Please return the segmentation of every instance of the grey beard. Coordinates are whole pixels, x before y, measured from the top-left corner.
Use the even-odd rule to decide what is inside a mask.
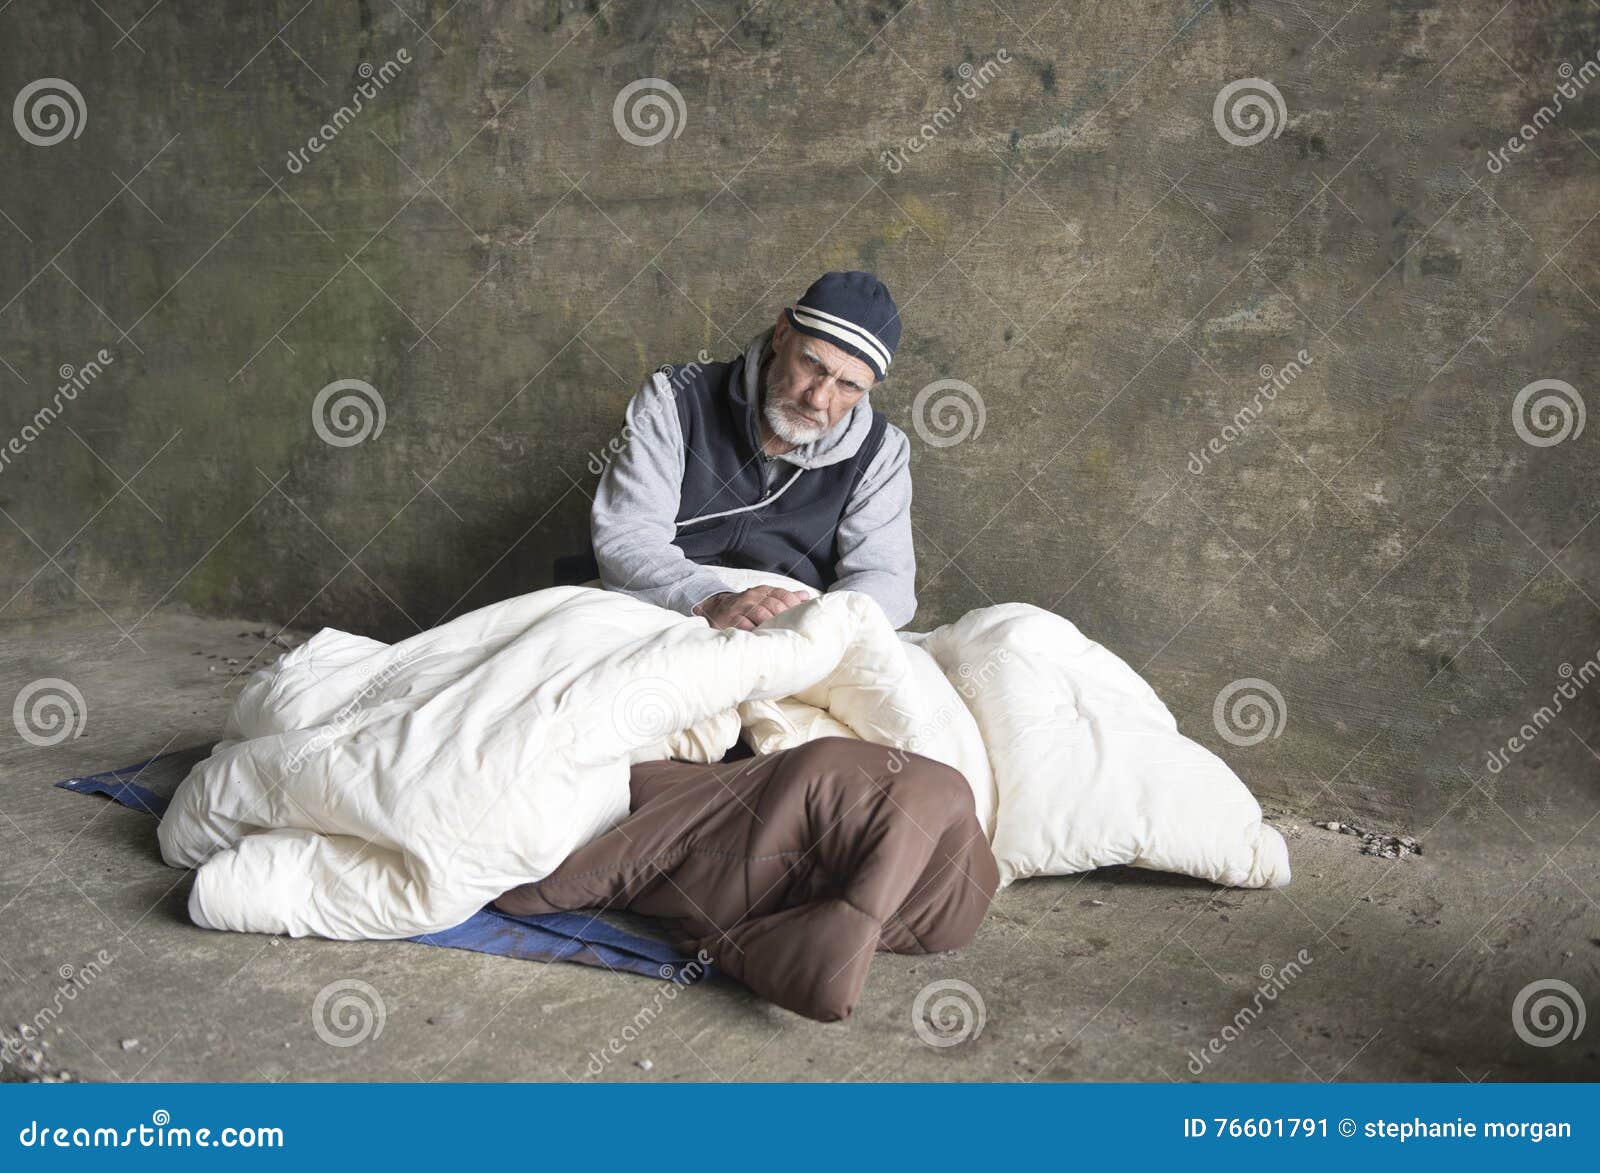
[[[798,447],[811,443],[820,438],[827,431],[824,425],[808,425],[798,423],[785,414],[777,402],[769,396],[763,395],[763,417],[775,435],[784,442]]]
[[[766,419],[766,426],[771,427],[773,434],[785,443],[791,443],[797,448],[822,438],[822,433],[828,430],[820,424],[799,424],[785,414],[773,400],[767,400],[762,406],[762,414]]]

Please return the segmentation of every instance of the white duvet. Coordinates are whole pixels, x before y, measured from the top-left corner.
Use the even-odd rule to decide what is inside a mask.
[[[162,855],[171,865],[198,868],[189,908],[196,923],[221,929],[353,939],[405,937],[455,926],[508,888],[548,874],[573,850],[628,814],[630,763],[666,757],[714,762],[745,732],[760,753],[828,735],[855,736],[917,752],[956,767],[967,777],[1004,881],[1123,864],[1179,872],[1238,887],[1282,886],[1290,879],[1287,848],[1244,785],[1219,758],[1181,734],[1163,703],[1132,669],[1059,616],[1021,603],[984,608],[926,634],[896,634],[874,602],[853,592],[830,593],[786,612],[753,632],[714,631],[706,624],[612,592],[562,586],[497,603],[391,646],[328,628],[248,680],[230,716],[224,740],[182,783],[159,828]],[[774,578],[727,571],[733,585]]]

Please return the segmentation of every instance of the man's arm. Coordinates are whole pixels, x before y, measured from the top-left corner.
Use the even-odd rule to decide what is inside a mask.
[[[892,426],[886,430],[880,449],[857,485],[839,525],[837,537],[840,556],[836,568],[838,578],[830,590],[857,590],[876,600],[896,629],[911,621],[916,611],[915,564],[910,513],[912,486],[909,465],[909,443],[904,433]]]
[[[627,405],[622,447],[601,476],[591,511],[592,540],[603,586],[687,615],[697,604],[727,589],[718,575],[694,563],[673,543],[685,458],[685,448],[674,395],[664,376],[651,375]]]

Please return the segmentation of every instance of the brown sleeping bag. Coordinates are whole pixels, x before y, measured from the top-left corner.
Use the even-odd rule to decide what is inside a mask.
[[[662,761],[639,764],[631,772],[631,815],[614,829],[574,853],[550,876],[504,893],[495,906],[519,916],[585,908],[623,909],[664,920],[671,935],[689,951],[705,950],[716,966],[771,1002],[828,1022],[848,1017],[859,999],[874,951],[925,953],[956,948],[970,942],[998,885],[997,867],[974,812],[971,790],[960,772],[927,758],[848,738],[824,738],[783,752],[712,765]]]

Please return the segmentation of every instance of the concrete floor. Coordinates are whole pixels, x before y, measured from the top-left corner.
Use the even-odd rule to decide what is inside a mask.
[[[858,1013],[844,1024],[812,1024],[720,981],[662,997],[666,984],[575,965],[529,963],[408,944],[275,939],[201,931],[185,919],[188,877],[161,864],[150,817],[49,784],[215,738],[235,686],[229,679],[262,645],[262,623],[155,612],[116,650],[107,617],[89,610],[2,626],[5,700],[39,677],[68,677],[84,695],[88,718],[82,736],[39,749],[7,729],[0,739],[0,816],[9,832],[0,862],[0,1032],[50,1009],[42,1046],[6,1060],[3,1079],[152,1080],[586,1080],[596,1071],[623,1080],[1556,1080],[1600,1077],[1600,1028],[1551,1047],[1529,1046],[1513,1030],[1512,1002],[1530,981],[1559,977],[1600,1010],[1600,822],[1578,809],[1540,838],[1519,833],[1485,792],[1465,790],[1434,828],[1398,828],[1423,835],[1425,855],[1392,862],[1361,855],[1357,841],[1309,825],[1337,811],[1270,811],[1289,838],[1297,879],[1281,893],[1223,890],[1189,879],[1121,869],[1021,883],[1001,894],[974,945],[957,953],[922,958],[879,957]],[[383,1029],[354,1046],[327,1045],[312,1027],[316,994],[340,978],[366,981],[383,1001]],[[954,1046],[931,1046],[912,1028],[912,1003],[931,981],[965,981],[983,1003],[982,1031]],[[1303,949],[1310,962],[1233,1038],[1234,1017]],[[62,966],[82,967],[106,952],[93,983],[54,1013]],[[1226,1044],[1204,1064],[1193,1058],[1215,1037]],[[621,1054],[599,1063],[614,1038]]]

